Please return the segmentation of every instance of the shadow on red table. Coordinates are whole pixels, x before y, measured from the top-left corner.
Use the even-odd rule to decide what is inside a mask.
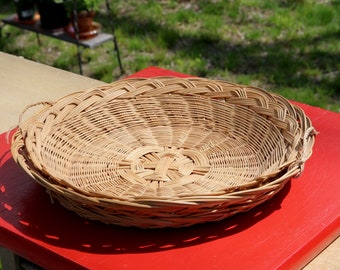
[[[99,222],[86,220],[67,210],[56,202],[52,204],[48,195],[45,190],[26,174],[13,160],[8,149],[6,152],[0,150],[0,210],[2,223],[6,223],[24,237],[28,237],[33,241],[42,241],[47,244],[96,254],[114,254],[154,252],[196,245],[237,234],[249,228],[280,208],[280,204],[290,190],[290,182],[272,199],[255,208],[250,211],[233,216],[222,221],[197,225],[186,228],[148,229],[128,228],[103,224]]]

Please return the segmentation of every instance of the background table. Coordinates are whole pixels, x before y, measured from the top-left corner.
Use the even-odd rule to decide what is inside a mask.
[[[113,41],[114,45],[114,49],[116,53],[117,59],[121,73],[124,74],[124,70],[121,61],[118,45],[116,38],[112,20],[113,20],[109,1],[106,0],[107,11],[111,28],[112,34],[104,33],[100,31],[97,35],[91,38],[84,40],[79,39],[75,32],[73,37],[63,29],[51,30],[47,30],[42,28],[40,22],[40,17],[37,13],[38,18],[34,18],[33,23],[23,23],[18,20],[17,14],[14,14],[6,18],[2,19],[3,25],[7,24],[18,28],[36,33],[39,45],[41,47],[39,35],[43,35],[51,37],[59,40],[77,45],[77,57],[79,68],[80,74],[83,74],[81,55],[80,47],[93,49],[99,46],[108,41]],[[3,26],[0,25],[0,40],[2,37],[2,33],[1,31]],[[75,31],[74,29],[71,30]]]
[[[194,226],[189,228],[146,230],[105,225],[98,222],[88,221],[65,209],[57,203],[52,204],[44,189],[27,176],[14,162],[9,151],[10,146],[6,141],[6,131],[15,125],[21,111],[26,105],[41,100],[52,100],[69,92],[92,87],[103,83],[12,56],[0,53],[1,132],[0,139],[0,245],[47,269],[254,269],[296,269],[305,265],[333,240],[339,236],[340,228],[339,170],[340,158],[340,115],[303,104],[299,104],[313,121],[313,125],[321,133],[317,136],[313,155],[307,163],[303,175],[287,184],[274,198],[246,213],[239,214],[224,221]],[[167,76],[188,76],[155,67],[151,67],[132,75],[136,77]],[[338,256],[332,255],[323,262],[324,269],[333,269],[339,262]],[[321,269],[312,263],[306,268]]]

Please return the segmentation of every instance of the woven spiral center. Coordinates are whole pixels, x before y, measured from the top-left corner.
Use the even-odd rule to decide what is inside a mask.
[[[210,167],[209,160],[204,154],[197,150],[187,149],[152,146],[144,146],[136,149],[129,154],[119,165],[119,171],[121,176],[126,179],[133,178],[142,181],[162,181],[164,182],[184,180],[184,178],[188,178],[205,175],[209,171]]]

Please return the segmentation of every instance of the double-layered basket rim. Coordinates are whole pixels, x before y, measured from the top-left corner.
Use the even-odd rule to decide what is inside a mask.
[[[134,226],[144,228],[182,227],[200,223],[220,220],[240,212],[246,211],[267,200],[277,193],[290,179],[301,174],[305,163],[311,155],[316,133],[310,120],[300,108],[281,96],[256,87],[240,85],[220,80],[196,78],[156,77],[125,79],[106,85],[83,91],[74,92],[54,102],[41,103],[42,108],[21,123],[12,140],[12,154],[18,164],[66,208],[86,218],[123,226]]]

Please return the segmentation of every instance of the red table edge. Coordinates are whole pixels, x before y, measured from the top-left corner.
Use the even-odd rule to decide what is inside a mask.
[[[124,79],[133,78],[143,78],[162,77],[177,77],[181,78],[192,77],[198,77],[196,76],[195,76],[170,70],[155,66],[150,66],[135,73],[124,77]],[[166,72],[166,75],[163,74]]]
[[[0,227],[0,234],[1,236],[0,241],[0,245],[4,247],[9,250],[15,254],[44,268],[51,269],[51,262],[56,262],[57,259],[58,266],[52,265],[58,269],[69,269],[80,270],[85,268],[74,262],[68,259],[50,251],[44,247],[40,246],[29,239],[25,237],[20,237],[9,230]],[[18,243],[20,243],[20,250],[18,247]],[[6,245],[3,244],[6,243]]]
[[[301,269],[307,265],[335,240],[340,236],[340,217],[339,217],[328,225],[323,231],[316,235],[303,247],[286,260],[279,269]]]

